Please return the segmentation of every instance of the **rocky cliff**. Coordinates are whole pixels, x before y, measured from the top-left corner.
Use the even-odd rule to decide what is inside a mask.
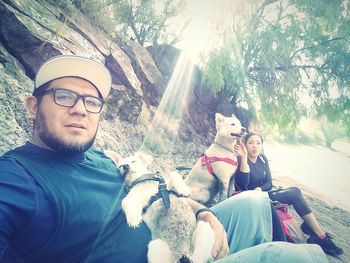
[[[187,72],[183,68],[181,76],[177,75],[175,85],[171,78],[180,54],[179,50],[169,46],[151,47],[147,49],[133,41],[119,38],[110,39],[104,31],[79,12],[69,17],[61,10],[43,1],[4,0],[0,4],[0,114],[0,152],[22,143],[30,136],[31,124],[27,119],[24,103],[24,98],[32,92],[35,73],[42,62],[51,57],[60,54],[75,54],[93,58],[102,62],[111,72],[113,81],[111,93],[107,101],[107,106],[103,113],[102,120],[96,144],[100,148],[111,148],[124,153],[133,152],[142,146],[147,136],[147,147],[159,154],[177,152],[187,153],[188,158],[203,145],[211,141],[213,132],[216,98],[202,85],[198,68],[189,61],[185,63],[193,69]],[[181,108],[181,114],[168,113],[169,106],[177,110]],[[167,91],[167,103],[161,101]],[[174,96],[186,92],[186,96]],[[234,113],[232,108],[227,114]],[[173,83],[169,92],[169,83]],[[184,143],[188,152],[184,151]],[[163,110],[159,107],[162,102]]]

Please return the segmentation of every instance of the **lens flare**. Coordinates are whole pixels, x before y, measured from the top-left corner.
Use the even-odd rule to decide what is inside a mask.
[[[159,152],[165,153],[172,149],[179,130],[184,111],[186,107],[186,103],[189,93],[193,86],[192,80],[194,69],[194,65],[186,56],[184,52],[182,52],[178,59],[173,73],[166,88],[156,113],[155,114],[147,133],[139,150],[148,150],[154,153]]]

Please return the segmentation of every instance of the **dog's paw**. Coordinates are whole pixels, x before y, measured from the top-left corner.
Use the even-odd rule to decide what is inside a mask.
[[[191,195],[191,191],[190,187],[186,186],[188,185],[183,185],[182,187],[177,189],[178,194],[183,196],[185,197],[189,197]]]
[[[123,210],[126,217],[127,222],[129,226],[135,228],[139,226],[139,225],[142,221],[142,207],[136,206],[134,204],[132,201],[134,201],[130,198],[127,197],[123,199],[122,204],[122,210]]]
[[[187,197],[189,197],[191,193],[190,187],[187,185],[183,179],[181,174],[176,171],[174,171],[169,174],[169,185],[168,183],[169,188],[174,190],[180,195]]]
[[[137,213],[132,213],[134,214],[129,214],[126,216],[128,225],[131,227],[136,228],[141,224],[142,220],[142,215]]]

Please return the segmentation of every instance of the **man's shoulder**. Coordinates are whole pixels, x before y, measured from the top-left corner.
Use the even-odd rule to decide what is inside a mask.
[[[17,169],[17,168],[19,169],[21,167],[19,163],[12,157],[7,155],[2,155],[4,156],[0,156],[0,171]]]
[[[16,155],[28,155],[29,142],[28,144],[28,142],[24,144],[16,147],[12,149],[10,149],[4,153],[1,157],[7,158],[12,157]]]
[[[110,159],[103,153],[103,151],[96,149],[92,149],[92,148],[86,151],[86,155],[90,156],[92,158],[97,158],[102,160],[106,160]]]
[[[105,155],[103,151],[95,149],[89,149],[86,153],[87,157],[96,164],[104,166],[107,168],[116,169],[116,166],[112,159]]]
[[[8,181],[28,181],[28,173],[14,158],[6,156],[0,156],[0,180],[3,181],[3,180]]]

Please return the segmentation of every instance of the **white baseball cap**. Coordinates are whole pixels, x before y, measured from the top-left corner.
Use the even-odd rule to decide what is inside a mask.
[[[109,93],[111,85],[111,76],[109,71],[104,65],[89,58],[73,55],[60,55],[52,58],[48,60],[43,64],[42,64],[37,73],[35,79],[35,90],[44,84],[52,80],[64,77],[77,77],[82,78],[90,82],[95,86],[105,100]]]

